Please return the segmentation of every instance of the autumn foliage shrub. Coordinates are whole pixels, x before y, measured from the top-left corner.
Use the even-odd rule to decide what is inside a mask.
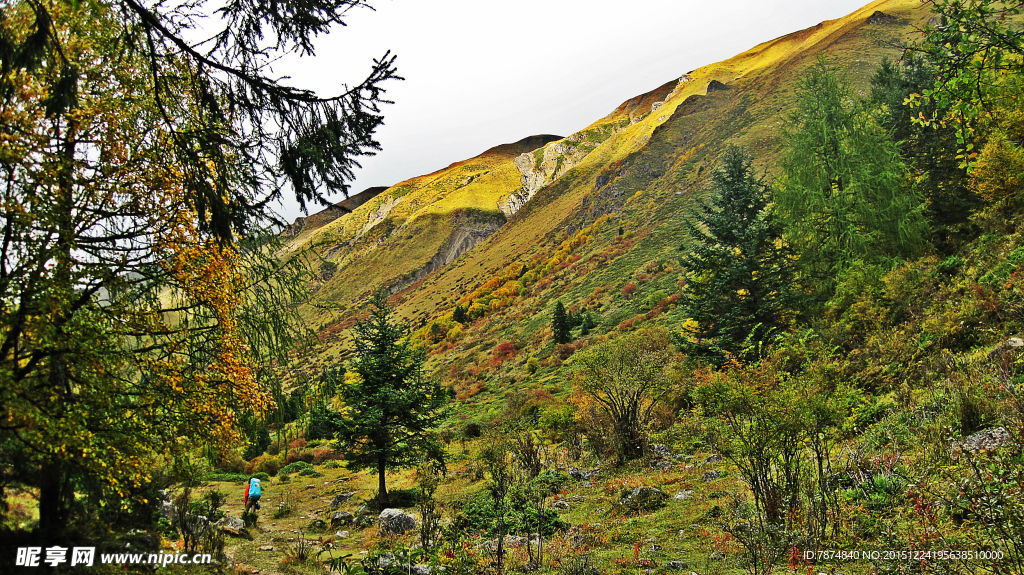
[[[495,347],[494,351],[494,355],[506,358],[514,356],[518,351],[517,346],[512,342],[504,342]]]
[[[314,454],[312,450],[308,449],[297,449],[293,450],[289,450],[284,459],[284,464],[287,465],[299,461],[308,463],[312,463],[314,460]]]
[[[272,476],[276,475],[282,466],[282,459],[278,456],[265,454],[256,458],[246,466],[245,472],[251,474],[259,472],[264,472]]]
[[[311,463],[320,464],[327,461],[343,459],[343,455],[328,447],[319,447],[312,450],[313,459]]]
[[[239,453],[232,451],[217,463],[216,467],[224,472],[233,473],[244,473],[247,463]]]
[[[490,364],[493,368],[499,366],[507,360],[515,356],[519,351],[517,346],[512,342],[506,341],[496,346],[492,351]]]

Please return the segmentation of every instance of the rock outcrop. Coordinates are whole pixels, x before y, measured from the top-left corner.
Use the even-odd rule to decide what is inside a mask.
[[[331,510],[336,509],[349,500],[355,495],[355,492],[339,492],[332,500],[330,506]]]
[[[977,432],[968,436],[962,441],[954,443],[952,450],[952,456],[957,457],[966,454],[976,455],[981,454],[989,454],[994,453],[1012,440],[1012,438],[1008,431],[1003,427],[994,427]]]
[[[417,523],[414,518],[400,509],[392,508],[387,508],[382,511],[378,517],[378,523],[381,534],[402,534],[415,528]]]
[[[899,18],[878,10],[877,10],[869,16],[864,22],[868,24],[890,24],[899,22]]]
[[[540,189],[556,180],[574,167],[603,141],[630,125],[630,119],[623,119],[600,122],[561,140],[551,142],[531,152],[521,154],[515,158],[514,162],[522,177],[522,187],[500,201],[498,206],[506,216],[510,217],[521,209]]]
[[[664,506],[668,500],[669,496],[658,488],[646,486],[642,486],[636,488],[624,490],[620,495],[619,504],[629,510],[634,512],[645,511],[652,511]]]

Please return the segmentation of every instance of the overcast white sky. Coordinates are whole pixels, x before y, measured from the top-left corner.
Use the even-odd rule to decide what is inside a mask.
[[[277,71],[292,76],[294,84],[326,94],[336,92],[340,82],[356,83],[366,72],[372,59],[390,50],[398,55],[398,72],[407,80],[392,82],[387,96],[396,102],[384,108],[385,124],[377,133],[384,149],[377,156],[365,159],[352,188],[355,192],[374,185],[390,185],[476,155],[490,147],[544,132],[566,136],[610,112],[622,101],[652,89],[695,68],[731,57],[761,42],[850,13],[868,0],[519,0],[510,3],[491,0],[375,0],[375,10],[353,10],[347,25],[320,39],[316,57],[282,62]],[[281,208],[289,219],[301,214],[291,201]]]

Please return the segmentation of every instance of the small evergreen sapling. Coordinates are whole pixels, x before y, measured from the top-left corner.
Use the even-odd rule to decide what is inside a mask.
[[[564,306],[561,301],[556,302],[552,318],[552,338],[556,344],[565,344],[571,342],[571,328],[570,321]]]
[[[469,320],[467,307],[460,305],[456,305],[453,311],[453,321],[463,324],[467,323]]]

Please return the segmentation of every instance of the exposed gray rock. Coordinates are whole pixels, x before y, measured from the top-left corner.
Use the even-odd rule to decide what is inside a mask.
[[[335,495],[331,502],[330,506],[332,510],[336,509],[353,497],[355,494],[355,492],[342,492]]]
[[[454,220],[454,228],[430,260],[401,281],[390,286],[391,293],[395,293],[452,262],[497,231],[506,221],[504,216],[487,215],[475,212],[471,214],[458,212]]]
[[[722,477],[725,474],[719,470],[713,470],[707,472],[702,475],[702,481],[707,482],[713,481]]]
[[[520,209],[543,187],[553,182],[574,167],[593,150],[596,144],[620,130],[626,125],[606,124],[605,129],[598,131],[580,131],[560,140],[548,142],[533,152],[523,153],[513,160],[522,177],[522,184],[520,188],[501,201],[498,206],[508,218]]]
[[[649,467],[653,469],[662,471],[666,471],[672,468],[674,464],[671,461],[663,459],[658,459],[649,462]]]
[[[966,452],[974,455],[994,453],[1013,439],[1008,431],[1003,427],[996,427],[980,431],[970,435],[961,442],[955,443],[953,447],[953,454],[956,458]]]
[[[244,523],[242,519],[230,515],[226,515],[214,524],[221,531],[231,535],[237,536],[242,535],[244,527]]]
[[[331,528],[335,528],[341,526],[353,524],[355,516],[352,513],[341,511],[332,514],[331,521]]]
[[[171,521],[173,521],[173,511],[174,509],[172,501],[167,490],[161,490],[160,493],[161,498],[160,503],[160,511],[161,515]]]
[[[308,526],[310,530],[318,531],[322,531],[327,529],[328,525],[324,520],[320,519],[315,519],[309,523]]]
[[[412,566],[412,571],[413,575],[432,575],[433,571],[434,571],[433,567],[427,564],[417,564]]]
[[[689,565],[684,561],[673,560],[666,562],[665,567],[669,570],[685,570],[689,568]]]
[[[674,495],[674,499],[679,500],[687,500],[692,498],[693,494],[693,490],[681,490]]]
[[[877,10],[869,16],[864,22],[868,24],[889,24],[899,22],[899,18],[878,10]]]
[[[382,533],[389,534],[402,534],[416,527],[416,522],[414,518],[400,509],[393,508],[383,509],[378,517],[379,528]]]
[[[705,460],[705,464],[715,464],[720,463],[723,461],[721,456],[717,454],[710,454]]]
[[[383,571],[386,571],[391,564],[395,562],[395,558],[394,554],[389,552],[385,552],[378,556],[377,561],[377,567]]]
[[[667,446],[663,444],[651,444],[649,450],[655,455],[661,458],[670,460],[675,458],[674,456]]]
[[[570,505],[566,501],[560,500],[556,501],[552,504],[552,508],[555,509],[562,510],[569,509]]]
[[[625,490],[621,494],[619,500],[620,505],[632,511],[651,511],[664,506],[669,496],[659,489],[654,487],[644,486]]]
[[[570,467],[568,471],[569,476],[574,479],[584,481],[591,481],[595,479],[598,474],[599,470],[596,468],[588,470],[581,470],[575,467]]]

